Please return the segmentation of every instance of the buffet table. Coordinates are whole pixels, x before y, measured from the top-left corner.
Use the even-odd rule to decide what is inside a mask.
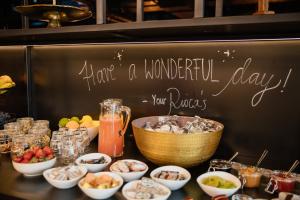
[[[1,179],[0,188],[0,199],[28,199],[32,200],[36,199],[43,200],[51,199],[60,200],[78,200],[89,199],[77,186],[70,189],[62,190],[54,188],[45,180],[43,176],[33,177],[26,177],[14,170],[11,161],[9,154],[1,155],[0,174]],[[188,169],[193,177],[190,182],[182,189],[175,191],[173,191],[169,199],[180,200],[188,199],[199,200],[207,200],[212,199],[204,193],[197,184],[196,179],[202,173],[206,172],[209,163],[204,163],[198,166]],[[126,158],[131,158],[143,161],[149,166],[149,170],[146,175],[149,177],[149,173],[157,166],[146,160],[139,152],[132,137],[128,137],[125,150],[124,156],[119,159]],[[264,183],[262,187],[258,189],[248,189],[240,190],[237,192],[247,194],[255,198],[273,199],[279,195],[271,195],[263,191],[267,180],[263,180]],[[111,199],[124,200],[120,189]],[[96,152],[97,138],[91,145],[90,152]],[[299,195],[299,186],[297,192]]]

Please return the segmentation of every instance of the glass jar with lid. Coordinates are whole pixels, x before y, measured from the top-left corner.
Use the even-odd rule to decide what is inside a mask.
[[[10,134],[8,130],[0,130],[0,153],[6,153],[10,152],[11,148],[12,139]]]
[[[22,118],[18,118],[17,121],[20,125],[21,127],[22,132],[25,134],[27,134],[29,129],[32,127],[34,119],[30,117],[26,117]]]

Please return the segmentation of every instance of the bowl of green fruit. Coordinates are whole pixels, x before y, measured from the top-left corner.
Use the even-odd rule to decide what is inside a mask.
[[[203,191],[209,195],[209,196],[214,197],[220,195],[224,195],[229,197],[237,191],[238,191],[241,186],[241,183],[239,179],[235,176],[229,173],[221,171],[216,171],[212,172],[208,172],[201,175],[197,178],[197,182]]]

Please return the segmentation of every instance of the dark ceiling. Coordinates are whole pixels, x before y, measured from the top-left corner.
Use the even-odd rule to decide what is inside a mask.
[[[176,19],[193,18],[194,0],[144,0],[144,20],[153,20]],[[136,11],[136,0],[107,0],[107,23],[114,23],[135,21]],[[20,14],[16,13],[12,8],[18,5],[21,5],[22,1],[20,0],[2,0],[0,10],[0,29],[17,28],[22,28]],[[257,8],[257,0],[224,0],[224,7],[223,11],[225,16],[238,15],[249,15],[255,12]],[[300,12],[300,0],[270,0],[270,9],[275,11],[277,13]],[[58,4],[78,6],[86,6],[80,2],[85,2],[95,14],[95,4],[95,0],[80,0],[76,1],[68,0],[57,0]],[[205,17],[214,17],[215,0],[205,0]],[[92,18],[80,22],[63,24],[66,26],[69,25],[95,24],[95,15]],[[46,22],[30,21],[30,27],[42,27],[46,26]],[[42,3],[52,3],[52,1],[46,0],[29,0],[29,4]]]

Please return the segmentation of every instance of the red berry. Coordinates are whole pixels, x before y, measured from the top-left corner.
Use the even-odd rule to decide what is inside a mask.
[[[22,159],[24,158],[20,157],[15,156],[14,158],[13,156],[13,161],[15,162],[19,162],[18,163],[22,161]]]
[[[26,151],[23,156],[23,158],[27,160],[31,160],[31,158],[32,158],[34,154],[33,151],[29,151],[31,150],[27,151]]]
[[[30,160],[24,159],[20,162],[23,163],[28,163],[29,161]]]
[[[31,149],[32,150],[35,155],[36,153],[40,148],[41,147],[36,146],[32,146]]]
[[[45,156],[45,154],[43,150],[41,149],[37,150],[37,151],[35,155],[36,158],[44,158]]]
[[[45,146],[43,149],[43,150],[46,155],[50,155],[53,154],[53,151],[49,146]]]

